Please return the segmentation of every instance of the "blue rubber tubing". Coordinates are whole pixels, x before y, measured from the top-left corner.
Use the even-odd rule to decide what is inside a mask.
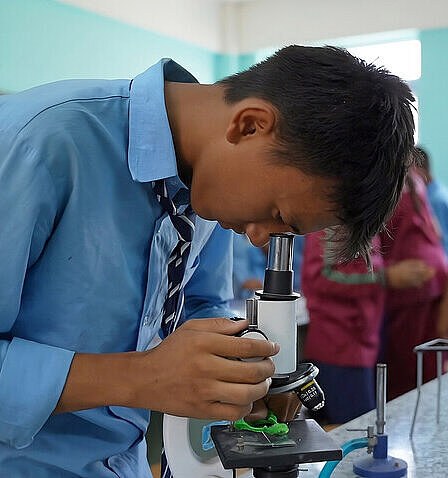
[[[359,439],[354,439],[347,442],[342,445],[342,452],[344,457],[356,449],[365,448],[368,446],[368,442],[367,438],[357,438]],[[336,467],[340,462],[338,459],[338,461],[331,461],[327,462],[319,474],[319,478],[329,478]]]

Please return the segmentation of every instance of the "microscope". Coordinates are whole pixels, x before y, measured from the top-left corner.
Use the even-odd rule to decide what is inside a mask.
[[[319,371],[312,363],[298,363],[296,311],[296,302],[300,295],[293,292],[293,244],[294,236],[290,234],[271,234],[263,290],[256,292],[254,299],[248,299],[246,303],[246,317],[249,321],[248,329],[239,335],[250,338],[269,340],[280,344],[280,352],[272,358],[275,365],[275,372],[268,394],[274,395],[293,391],[297,394],[303,405],[312,410],[318,410],[324,406],[324,394],[315,379]],[[252,468],[254,478],[298,478],[301,464],[342,459],[342,451],[314,420],[294,420],[288,423],[289,431],[283,435],[270,434],[249,429],[235,429],[234,424],[226,425],[218,425],[211,427],[211,436],[220,459],[225,469],[233,469],[235,474],[237,468]]]

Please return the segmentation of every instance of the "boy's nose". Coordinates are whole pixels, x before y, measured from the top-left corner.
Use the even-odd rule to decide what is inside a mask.
[[[269,236],[271,233],[290,232],[290,228],[288,226],[270,223],[264,224],[258,224],[250,223],[246,225],[246,234],[249,238],[252,244],[256,246],[261,247],[269,243]]]

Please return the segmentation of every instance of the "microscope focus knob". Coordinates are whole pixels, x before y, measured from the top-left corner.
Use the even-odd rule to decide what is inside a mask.
[[[241,337],[259,340],[268,340],[268,339],[264,333],[258,329],[254,328],[251,328],[244,330],[237,335]],[[250,362],[255,362],[263,360],[266,357],[256,357],[252,358],[244,358],[240,359],[241,361]]]

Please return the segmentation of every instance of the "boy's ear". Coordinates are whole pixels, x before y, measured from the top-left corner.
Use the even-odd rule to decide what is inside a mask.
[[[226,138],[229,143],[237,144],[241,141],[245,140],[257,135],[268,135],[273,133],[276,120],[276,115],[274,109],[267,103],[261,101],[255,103],[253,102],[244,104],[244,100],[239,108],[234,112],[232,116],[226,132]]]

